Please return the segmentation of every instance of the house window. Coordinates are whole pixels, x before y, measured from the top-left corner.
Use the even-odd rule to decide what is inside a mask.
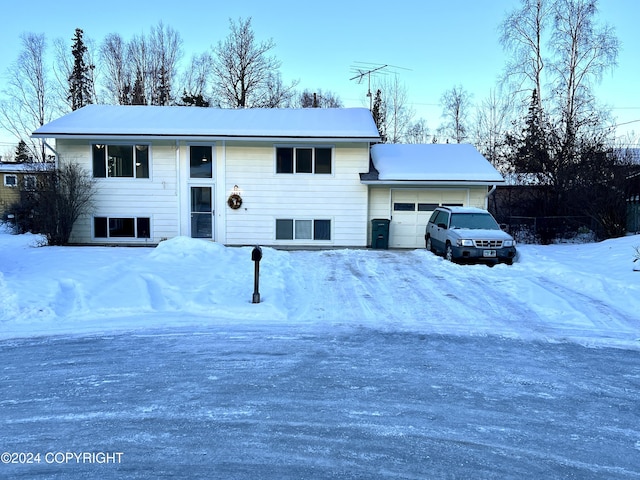
[[[35,191],[37,187],[37,181],[36,176],[32,175],[25,175],[23,179],[24,190],[31,191]]]
[[[316,241],[325,240],[331,240],[331,221],[322,219],[311,220],[309,219],[276,219],[276,240],[312,240]]]
[[[395,202],[394,205],[394,211],[415,211],[415,204],[413,203],[407,203]]]
[[[150,238],[150,218],[146,217],[94,217],[94,234],[96,238]]]
[[[276,173],[283,174],[301,173],[316,174],[332,174],[332,148],[326,147],[276,147]]]
[[[97,178],[113,177],[134,178],[149,178],[149,146],[140,144],[136,145],[122,145],[92,144],[93,164],[93,176]]]
[[[212,148],[211,146],[199,146],[195,145],[190,147],[190,178],[212,178],[212,174],[213,170],[212,165],[213,161]]]
[[[18,183],[17,175],[11,174],[5,174],[4,177],[4,186],[9,187],[17,187]]]
[[[435,203],[418,203],[418,211],[424,212],[428,212],[433,211],[438,207],[439,207],[439,204]]]

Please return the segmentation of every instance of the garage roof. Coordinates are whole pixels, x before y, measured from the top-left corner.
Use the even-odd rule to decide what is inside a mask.
[[[375,144],[371,149],[372,170],[367,174],[361,176],[362,182],[369,184],[433,184],[489,184],[504,183],[504,178],[478,150],[472,144]]]
[[[270,138],[351,140],[379,142],[378,130],[368,109],[362,108],[345,108],[323,109],[317,108],[297,109],[228,109],[175,106],[141,106],[89,105],[61,117],[37,129],[32,136],[40,138],[60,138],[147,137],[190,138]]]

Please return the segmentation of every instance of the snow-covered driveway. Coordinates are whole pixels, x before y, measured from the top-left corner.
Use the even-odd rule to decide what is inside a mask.
[[[261,304],[252,304],[253,270],[250,247],[226,248],[218,244],[181,237],[164,242],[156,248],[74,247],[32,248],[38,237],[0,234],[0,338],[62,333],[105,332],[172,325],[315,325],[330,328],[336,325],[360,325],[383,329],[462,335],[492,335],[529,340],[572,341],[584,344],[640,348],[640,272],[633,272],[634,248],[640,246],[640,235],[591,244],[579,245],[519,246],[520,258],[513,266],[455,265],[422,249],[405,251],[366,250],[286,251],[264,249],[260,280]]]

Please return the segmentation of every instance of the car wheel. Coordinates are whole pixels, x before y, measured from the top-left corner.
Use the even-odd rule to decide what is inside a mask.
[[[445,258],[447,261],[454,262],[454,259],[452,247],[450,243],[447,243],[445,250]]]
[[[426,240],[426,249],[431,252],[433,252],[433,248],[432,241],[429,235]]]

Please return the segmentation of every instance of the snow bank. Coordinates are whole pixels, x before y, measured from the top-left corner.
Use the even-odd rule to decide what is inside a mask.
[[[519,260],[512,266],[454,265],[422,249],[406,251],[366,250],[286,251],[264,248],[260,280],[261,304],[252,304],[254,263],[250,260],[252,247],[225,247],[216,243],[184,237],[170,239],[153,248],[81,247],[38,247],[43,238],[32,235],[10,235],[5,229],[0,232],[0,338],[68,333],[106,332],[146,328],[209,324],[294,325],[324,329],[346,324],[381,329],[407,329],[420,332],[462,335],[495,335],[552,341],[574,341],[591,345],[640,346],[640,273],[633,271],[634,248],[640,245],[640,236],[577,245],[519,246]]]

